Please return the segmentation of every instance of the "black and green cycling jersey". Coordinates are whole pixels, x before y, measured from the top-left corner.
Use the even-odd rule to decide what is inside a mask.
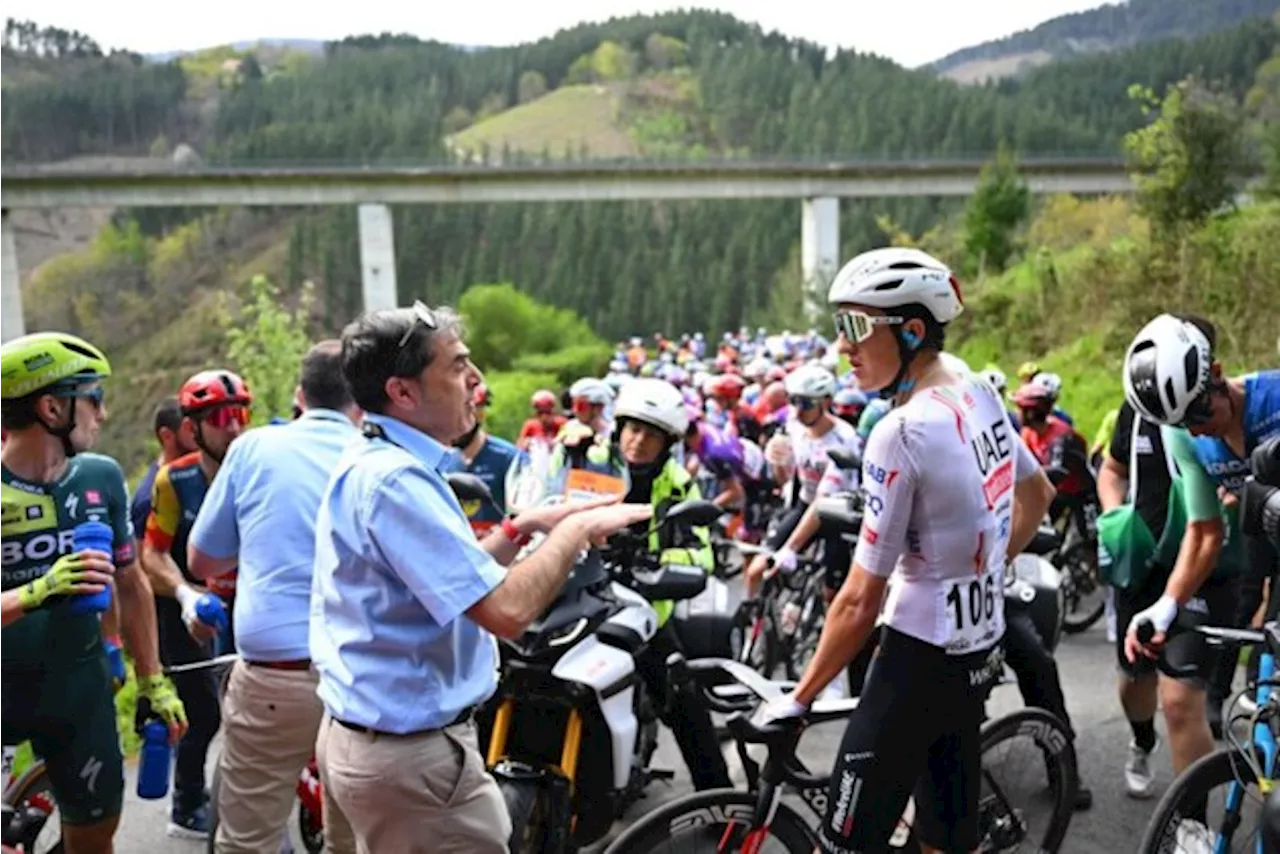
[[[27,481],[0,466],[0,529],[2,536],[3,591],[19,587],[45,574],[59,557],[72,551],[74,526],[90,520],[108,523],[113,529],[114,561],[119,568],[133,562],[135,555],[134,534],[129,516],[127,488],[120,465],[110,457],[86,453],[69,459],[64,473],[55,483],[44,484]],[[15,680],[28,681],[35,672],[57,671],[65,665],[97,657],[101,651],[100,624],[98,614],[73,615],[55,601],[3,629],[0,642],[6,690]]]
[[[64,823],[77,825],[95,823],[121,813],[124,779],[109,671],[97,613],[73,615],[57,601],[44,606],[3,629],[1,638],[3,665],[3,734],[6,745],[29,739],[37,755],[44,757]],[[80,454],[68,460],[63,476],[49,485],[18,479],[8,468],[1,468],[3,590],[19,587],[45,574],[59,557],[72,551],[75,526],[86,521],[106,522],[113,530],[113,559],[118,568],[134,562],[135,546],[124,476],[115,459],[95,454]]]

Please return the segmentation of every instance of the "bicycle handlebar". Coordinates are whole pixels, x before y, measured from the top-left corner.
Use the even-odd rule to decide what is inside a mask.
[[[1209,626],[1194,626],[1189,628],[1205,636],[1209,643],[1214,646],[1258,645],[1267,643],[1267,634],[1261,630],[1228,628]],[[1174,666],[1168,662],[1162,650],[1156,661],[1157,668],[1166,675],[1175,679],[1182,679],[1196,676],[1200,668],[1196,665]],[[1135,631],[1138,641],[1144,645],[1149,644],[1156,634],[1152,621],[1144,619],[1137,623]]]

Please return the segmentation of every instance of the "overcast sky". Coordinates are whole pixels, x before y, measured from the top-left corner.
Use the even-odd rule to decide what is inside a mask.
[[[359,33],[394,31],[465,45],[508,45],[534,40],[580,22],[633,14],[666,11],[688,6],[690,2],[617,0],[495,0],[476,2],[453,0],[365,0],[355,3],[332,0],[220,0],[210,3],[176,3],[171,0],[6,0],[3,15],[85,32],[107,48],[124,48],[143,53],[195,49],[236,41],[269,38],[331,39]],[[1026,29],[1055,16],[1100,5],[1100,0],[720,0],[696,5],[725,11],[766,28],[825,44],[886,55],[909,67],[935,60],[956,49]]]

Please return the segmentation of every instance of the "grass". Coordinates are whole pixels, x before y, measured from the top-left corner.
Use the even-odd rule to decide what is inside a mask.
[[[584,147],[596,158],[616,158],[636,156],[639,152],[628,131],[618,123],[619,97],[614,89],[601,85],[576,85],[562,87],[528,103],[516,106],[479,122],[452,136],[449,141],[453,148],[476,155],[487,146],[491,155],[499,155],[506,146],[512,151],[535,156],[545,152],[554,158],[563,158],[568,151],[575,155]]]

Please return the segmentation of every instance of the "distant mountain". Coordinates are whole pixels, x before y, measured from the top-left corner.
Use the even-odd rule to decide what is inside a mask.
[[[1273,15],[1280,9],[1280,0],[1129,0],[1051,19],[1032,29],[1018,32],[1006,37],[959,50],[924,67],[962,83],[979,83],[986,79],[1016,76],[1057,59],[1107,51],[1171,37],[1192,37],[1227,28],[1248,20]]]
[[[311,54],[323,54],[327,40],[292,38],[262,38],[232,42],[231,47],[238,51],[245,51],[257,48],[267,48],[277,50],[293,50]],[[181,51],[166,51],[143,55],[148,61],[162,62],[202,52],[206,48]],[[486,50],[489,46],[481,45],[451,45],[451,46],[468,53]]]

